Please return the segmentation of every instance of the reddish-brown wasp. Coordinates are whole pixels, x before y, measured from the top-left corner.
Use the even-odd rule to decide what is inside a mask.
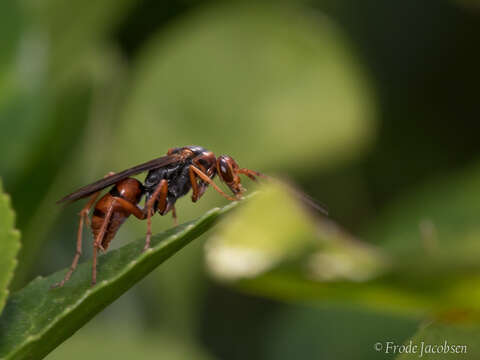
[[[92,285],[96,283],[97,254],[99,250],[106,251],[111,241],[124,221],[131,215],[142,220],[147,219],[147,230],[144,250],[150,248],[151,228],[151,217],[157,212],[162,216],[171,211],[176,224],[175,201],[185,195],[192,189],[192,201],[196,202],[204,193],[209,184],[223,196],[231,201],[240,199],[244,190],[239,175],[243,174],[253,180],[266,176],[254,171],[240,167],[231,157],[224,155],[217,157],[211,152],[199,146],[188,146],[179,148],[173,148],[168,151],[166,156],[155,159],[123,171],[119,173],[110,173],[100,180],[79,189],[61,199],[57,203],[73,201],[90,196],[89,200],[81,211],[77,235],[77,241],[76,252],[70,268],[63,280],[52,287],[61,287],[69,280],[77,265],[82,252],[82,233],[84,224],[89,222],[88,216],[90,209],[94,206],[90,225],[94,237],[93,248]],[[232,197],[223,192],[212,180],[217,174],[235,195]],[[147,175],[143,184],[131,176],[148,170]],[[95,202],[101,190],[114,184],[108,193]],[[145,194],[145,206],[142,208],[138,205]]]

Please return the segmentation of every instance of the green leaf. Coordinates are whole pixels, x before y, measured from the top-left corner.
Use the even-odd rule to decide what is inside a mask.
[[[316,219],[302,209],[297,201],[283,187],[270,187],[261,193],[223,223],[216,235],[207,242],[206,250],[209,269],[218,279],[246,292],[288,301],[325,303],[330,302],[359,305],[371,309],[397,312],[416,317],[447,312],[454,308],[461,308],[474,314],[479,311],[479,280],[480,265],[471,258],[467,261],[450,266],[452,259],[447,256],[437,257],[414,251],[400,258],[382,248],[368,245],[357,240],[336,224],[325,218]]]
[[[20,248],[20,234],[14,227],[14,213],[10,206],[10,198],[2,192],[2,184],[0,180],[0,313],[2,312],[8,295],[8,286],[13,276],[15,268],[17,264],[16,256]]]
[[[446,360],[449,359],[480,359],[480,327],[471,324],[455,325],[434,322],[427,325],[422,326],[412,338],[412,339],[404,343],[406,349],[403,354],[396,357],[397,360],[422,359]]]
[[[196,220],[171,229],[152,238],[152,250],[142,253],[144,239],[140,239],[100,257],[98,269],[98,284],[90,288],[91,270],[91,261],[81,264],[77,269],[72,278],[64,287],[51,290],[50,286],[63,278],[65,271],[58,272],[46,278],[39,277],[11,297],[7,303],[4,314],[0,319],[0,359],[41,359],[103,309],[181,248],[213,226],[219,215],[235,207],[237,203],[233,203],[221,209],[215,208]]]
[[[361,304],[372,307],[381,306],[390,308],[406,306],[390,301],[400,292],[399,302],[409,303],[415,300],[390,286],[388,281],[382,281],[392,265],[382,252],[359,241],[354,238],[329,219],[314,217],[304,209],[288,188],[279,184],[271,184],[238,211],[227,218],[219,228],[217,233],[206,243],[206,255],[208,268],[217,279],[246,291],[260,295],[291,301],[323,301],[327,300]]]

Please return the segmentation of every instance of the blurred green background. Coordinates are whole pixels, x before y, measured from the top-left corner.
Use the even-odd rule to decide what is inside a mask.
[[[112,171],[118,171],[164,154],[169,147],[199,144],[219,154],[230,154],[241,166],[290,179],[311,196],[328,205],[332,219],[364,240],[375,243],[396,254],[423,253],[425,230],[450,253],[477,259],[480,254],[479,227],[480,158],[478,110],[480,8],[475,1],[399,2],[329,0],[258,2],[119,0],[113,1],[8,0],[0,2],[0,173],[17,213],[17,227],[22,231],[22,248],[12,290],[18,289],[39,274],[45,275],[69,265],[73,255],[79,203],[64,208],[54,204],[61,196]],[[421,319],[413,315],[342,303],[274,300],[240,292],[213,280],[206,270],[203,247],[205,239],[199,239],[175,256],[50,354],[47,359],[83,358],[150,359],[382,359],[386,356],[373,350],[374,342],[390,340],[401,343],[413,335]],[[210,208],[226,202],[212,190],[195,206],[186,197],[178,202],[179,222],[195,218]],[[113,247],[142,236],[146,225],[132,218],[121,228]],[[170,216],[154,220],[154,233],[173,225]],[[85,258],[90,257],[89,241],[85,241]]]

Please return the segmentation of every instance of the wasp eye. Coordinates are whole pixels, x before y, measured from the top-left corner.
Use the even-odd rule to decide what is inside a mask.
[[[234,174],[232,168],[233,159],[227,156],[220,156],[218,159],[218,168],[219,174],[222,180],[227,183],[230,183],[234,181]]]

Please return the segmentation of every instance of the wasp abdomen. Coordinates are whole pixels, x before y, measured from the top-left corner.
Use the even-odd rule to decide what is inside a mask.
[[[118,203],[116,202],[116,198],[121,198],[135,205],[139,203],[143,194],[143,186],[138,180],[131,178],[127,178],[118,183],[106,194],[97,202],[91,221],[91,227],[94,239],[97,239],[106,220],[106,215],[111,207],[111,215],[106,225],[106,229],[101,244],[104,250],[108,249],[109,244],[116,234],[120,227],[131,214],[131,213]]]

